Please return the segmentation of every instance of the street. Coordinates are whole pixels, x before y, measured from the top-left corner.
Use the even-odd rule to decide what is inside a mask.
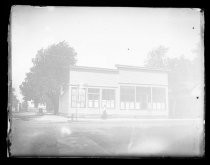
[[[85,120],[71,121],[66,118],[53,115],[43,115],[45,116],[19,117],[13,118],[11,126],[11,156],[152,156],[197,156],[201,155],[203,151],[202,142],[203,132],[201,120],[174,120],[170,119],[166,120],[113,120],[110,119],[104,120],[99,119],[97,120]]]

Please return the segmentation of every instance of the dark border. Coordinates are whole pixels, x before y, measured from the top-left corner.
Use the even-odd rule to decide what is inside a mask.
[[[1,103],[1,112],[0,116],[2,117],[1,122],[2,122],[1,127],[1,136],[3,136],[0,141],[1,142],[0,146],[0,158],[7,158],[7,144],[5,138],[7,134],[7,120],[8,114],[6,110],[7,109],[8,95],[8,77],[9,79],[8,70],[8,58],[10,58],[10,47],[8,52],[7,35],[10,13],[11,6],[16,5],[21,5],[52,6],[91,6],[105,6],[110,7],[108,6],[117,7],[173,7],[184,8],[182,7],[191,8],[201,8],[205,13],[205,54],[207,49],[206,42],[207,30],[208,25],[207,20],[208,14],[207,5],[202,1],[180,1],[178,2],[174,0],[170,0],[154,1],[156,0],[151,1],[147,0],[134,1],[118,2],[100,1],[90,1],[92,0],[82,2],[77,0],[71,1],[65,0],[67,1],[49,1],[51,0],[46,1],[42,0],[43,1],[35,0],[32,1],[28,0],[8,0],[6,6],[4,2],[1,9],[5,13],[1,16],[5,17],[5,24],[1,25],[4,29],[3,31],[4,43],[2,46],[4,47],[3,52],[4,52],[1,57],[1,61],[0,70],[2,71],[1,78],[1,86],[3,90],[1,92],[2,96]],[[189,158],[194,162],[201,159],[206,159],[208,154],[206,146],[206,151],[203,158]],[[136,157],[115,157],[115,159],[123,159],[123,161],[130,159],[136,159]],[[187,159],[182,157],[176,157],[177,160],[173,160],[174,163],[180,163],[179,159],[180,160]],[[205,125],[206,132],[205,135],[206,137],[208,135],[207,126],[208,120]],[[161,157],[159,158],[151,158],[156,161],[155,164],[158,163],[156,160],[163,159]],[[204,98],[205,104],[206,102],[206,93]],[[205,112],[206,117],[207,119],[208,112]],[[205,92],[206,88],[207,83],[205,83]],[[206,140],[205,145],[209,144]],[[207,59],[205,55],[205,61]],[[148,159],[147,157],[142,159]],[[206,103],[204,107],[206,108]],[[111,158],[113,157],[108,157]]]

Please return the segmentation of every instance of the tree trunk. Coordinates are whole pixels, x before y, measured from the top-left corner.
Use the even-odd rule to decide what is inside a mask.
[[[59,97],[58,96],[54,96],[53,99],[53,104],[54,114],[58,114],[59,108]]]
[[[47,97],[48,98],[47,101],[48,99],[47,104],[47,108],[50,108],[51,111],[55,113],[53,114],[58,114],[59,106],[59,94],[48,94]]]
[[[58,108],[58,103],[54,103],[54,114],[58,114],[59,106]]]
[[[40,104],[36,101],[34,101],[34,104],[35,108],[38,108],[38,104]]]
[[[52,110],[52,108],[50,107],[52,107],[50,102],[48,100],[46,103],[46,110],[47,112],[51,112]]]
[[[48,107],[50,107],[50,109],[55,113],[53,114],[58,114],[59,104],[59,97],[55,95],[49,97],[49,102]]]

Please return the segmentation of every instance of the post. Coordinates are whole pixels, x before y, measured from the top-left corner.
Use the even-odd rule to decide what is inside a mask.
[[[166,102],[165,107],[166,110],[168,115],[169,115],[169,105],[168,92],[168,86],[164,89],[167,89],[165,91],[166,99],[165,97],[166,101],[164,102]]]
[[[134,94],[135,92],[134,99],[134,109],[136,109],[136,89],[137,87],[135,85],[134,90]]]
[[[102,88],[99,88],[99,113],[100,115],[102,110],[103,112],[102,101]]]
[[[120,100],[120,86],[116,88],[115,95],[115,104],[116,112],[120,112],[120,106],[121,108],[120,103],[121,105]]]
[[[152,86],[150,86],[151,96],[151,109],[153,112],[153,99],[152,101],[153,97]]]
[[[79,86],[78,84],[77,93],[77,98],[76,111],[76,122],[78,119],[78,110],[79,96]]]
[[[80,97],[80,87],[82,89],[84,86],[85,85],[80,83],[78,84],[77,95],[77,99],[76,112],[76,120],[78,120],[78,108],[80,107],[78,107],[80,99],[79,95]]]

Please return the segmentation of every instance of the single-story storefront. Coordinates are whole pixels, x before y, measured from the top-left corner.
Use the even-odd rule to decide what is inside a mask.
[[[101,114],[105,109],[108,114],[123,114],[156,115],[168,115],[168,73],[164,70],[140,67],[129,66],[123,65],[116,65],[116,69],[98,68],[94,67],[74,66],[70,66],[69,79],[69,83],[61,92],[59,100],[59,112],[65,114],[69,115],[77,113],[80,114]]]

